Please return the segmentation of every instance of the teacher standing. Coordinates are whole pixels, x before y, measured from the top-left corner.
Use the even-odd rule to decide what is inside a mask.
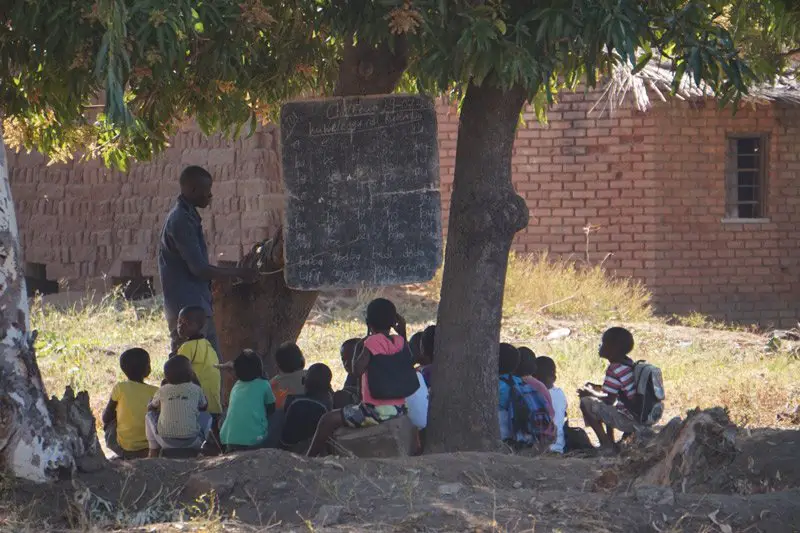
[[[189,166],[180,174],[180,194],[165,222],[161,235],[158,254],[159,272],[164,299],[164,306],[172,343],[172,353],[176,352],[180,343],[177,332],[177,320],[180,310],[189,306],[198,306],[204,309],[207,315],[205,337],[219,354],[218,340],[213,318],[211,283],[213,279],[241,278],[248,282],[255,281],[257,274],[255,270],[243,268],[224,268],[209,264],[207,247],[202,226],[202,220],[198,211],[209,206],[212,199],[212,175],[200,166]]]

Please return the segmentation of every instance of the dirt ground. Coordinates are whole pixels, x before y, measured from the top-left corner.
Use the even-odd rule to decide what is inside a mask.
[[[730,449],[711,441],[708,431],[700,428],[696,442],[703,441],[698,454],[677,459],[668,481],[659,486],[643,484],[644,472],[669,456],[663,449],[643,460],[643,450],[631,450],[615,457],[536,457],[491,453],[466,453],[391,459],[306,458],[275,450],[261,450],[198,460],[157,459],[110,463],[107,469],[49,486],[37,486],[17,481],[5,488],[4,509],[15,509],[14,518],[0,514],[0,531],[109,530],[132,532],[191,531],[385,531],[408,532],[467,531],[618,532],[800,532],[800,431],[738,432]],[[682,479],[673,474],[701,454]],[[683,442],[680,434],[669,443]]]

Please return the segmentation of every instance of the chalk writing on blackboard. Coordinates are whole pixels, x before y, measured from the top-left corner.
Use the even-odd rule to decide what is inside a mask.
[[[420,96],[393,95],[291,102],[282,107],[281,120],[283,173],[287,191],[285,250],[287,285],[305,290],[410,283],[430,280],[441,262],[441,218],[437,130],[435,109],[431,100]]]

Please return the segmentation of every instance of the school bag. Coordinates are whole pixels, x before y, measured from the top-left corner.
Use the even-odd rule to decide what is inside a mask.
[[[641,408],[639,415],[639,422],[647,426],[651,426],[657,423],[663,415],[665,394],[662,375],[660,368],[643,360],[639,360],[633,364],[635,395],[639,397],[639,404]]]
[[[500,377],[501,382],[509,388],[508,400],[506,405],[500,405],[499,416],[501,427],[501,439],[515,447],[529,447],[540,442],[548,435],[553,436],[553,421],[548,413],[546,399],[528,384],[518,377],[505,375]]]
[[[368,385],[370,395],[376,400],[383,400],[404,399],[415,393],[420,385],[413,366],[413,356],[407,343],[404,342],[403,347],[399,352],[392,354],[372,354],[367,370]]]

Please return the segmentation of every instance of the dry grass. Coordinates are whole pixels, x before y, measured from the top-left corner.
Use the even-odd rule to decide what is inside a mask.
[[[593,266],[564,259],[552,259],[546,252],[532,256],[512,253],[509,257],[509,264],[504,295],[504,316],[509,317],[520,314],[530,314],[558,318],[580,317],[591,321],[616,320],[627,322],[648,320],[653,316],[649,303],[650,296],[643,284],[627,279],[611,278],[600,265]],[[437,299],[441,289],[442,273],[441,268],[435,278],[425,286],[425,292],[432,298]]]
[[[685,317],[684,323],[702,327],[671,326],[651,315],[646,291],[632,281],[610,279],[598,268],[579,268],[563,262],[550,262],[546,256],[530,259],[513,255],[510,261],[502,338],[515,344],[531,346],[537,353],[550,355],[558,363],[558,383],[570,400],[570,415],[577,421],[577,402],[573,391],[584,382],[601,380],[604,366],[596,354],[600,335],[607,326],[624,324],[633,331],[638,345],[633,357],[650,360],[663,368],[668,396],[668,416],[680,414],[691,408],[725,405],[737,423],[753,426],[773,426],[787,403],[799,401],[800,391],[795,378],[800,372],[800,360],[787,349],[768,350],[766,338],[752,333],[725,329],[698,316]],[[126,348],[139,344],[149,350],[153,359],[151,382],[159,383],[169,341],[159,304],[133,304],[111,295],[96,303],[89,303],[64,310],[37,303],[32,308],[32,325],[40,331],[37,352],[45,383],[51,393],[60,393],[66,385],[89,390],[93,409],[99,415],[115,382],[123,376],[118,367],[118,354]],[[321,298],[299,340],[309,362],[324,362],[333,369],[335,385],[345,380],[338,350],[342,340],[365,333],[361,317],[368,301],[381,294],[393,298],[409,320],[411,333],[435,321],[435,300],[442,280],[439,276],[429,284],[404,290],[392,289],[372,289]],[[545,337],[554,327],[569,326],[573,333],[565,339],[550,342]]]

